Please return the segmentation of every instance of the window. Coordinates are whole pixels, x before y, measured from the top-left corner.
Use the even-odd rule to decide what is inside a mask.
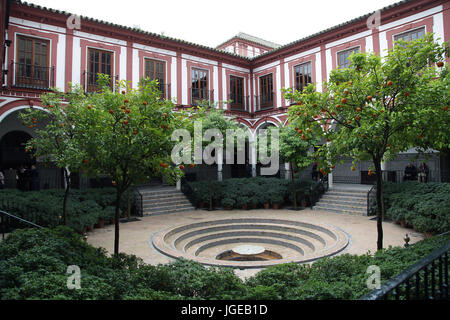
[[[17,50],[17,60],[15,64],[15,85],[20,86],[26,86],[40,88],[49,88],[49,82],[50,71],[49,64],[49,41],[41,39],[33,38],[22,36],[18,36],[17,39],[18,43]]]
[[[232,108],[237,108],[242,109],[244,108],[243,89],[243,78],[238,77],[234,76],[230,76],[230,95],[229,99],[232,100],[231,105]]]
[[[165,62],[163,61],[153,60],[149,59],[145,59],[144,76],[145,78],[149,78],[151,80],[157,80],[159,84],[159,89],[161,92],[163,97],[165,97],[167,92],[166,88],[167,84],[165,82]]]
[[[394,36],[394,41],[402,40],[407,41],[412,41],[423,38],[425,33],[425,28],[423,27],[418,29],[413,30],[397,35]]]
[[[110,79],[110,87],[112,88],[113,79],[112,74],[112,65],[113,53],[111,52],[95,49],[88,49],[88,63],[87,86],[87,92],[93,92],[99,89],[97,85],[98,74],[100,73],[109,75]]]
[[[351,54],[360,52],[359,51],[359,48],[354,48],[339,52],[338,52],[337,56],[338,60],[338,68],[342,69],[351,67],[350,66],[350,60],[348,59]]]
[[[311,71],[311,62],[309,62],[294,67],[295,79],[295,89],[299,91],[302,91],[308,84],[312,82]]]
[[[273,106],[273,85],[272,74],[271,74],[264,76],[260,77],[260,107],[263,108],[269,108]]]
[[[208,71],[206,70],[197,69],[193,68],[191,74],[191,96],[193,105],[197,105],[200,101],[208,99]]]

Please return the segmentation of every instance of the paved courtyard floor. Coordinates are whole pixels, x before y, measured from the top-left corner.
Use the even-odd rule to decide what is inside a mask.
[[[376,249],[377,234],[376,221],[371,217],[336,213],[325,211],[308,209],[296,211],[286,209],[274,210],[259,210],[234,210],[230,211],[220,210],[211,211],[200,210],[162,215],[141,217],[139,221],[120,223],[120,252],[135,255],[143,259],[146,264],[164,264],[174,260],[156,251],[151,242],[153,235],[162,230],[179,225],[198,222],[202,220],[225,218],[273,218],[313,223],[327,224],[338,228],[347,233],[349,240],[348,247],[339,253],[364,254],[369,251],[374,253]],[[413,243],[423,239],[423,235],[390,222],[383,222],[384,239],[383,243],[384,247],[393,246],[403,246],[406,232]],[[109,225],[88,233],[88,243],[94,246],[105,248],[109,253],[113,253],[114,241],[114,225]],[[236,270],[236,274],[243,278],[249,277],[261,269],[246,269],[244,270]]]

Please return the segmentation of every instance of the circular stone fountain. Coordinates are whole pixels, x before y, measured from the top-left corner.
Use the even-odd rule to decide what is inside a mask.
[[[259,218],[245,218],[233,219],[207,220],[195,223],[182,225],[158,232],[152,237],[152,243],[158,251],[172,258],[183,258],[193,260],[206,265],[244,268],[260,268],[282,263],[294,262],[299,263],[309,262],[327,256],[333,255],[343,250],[348,244],[348,237],[344,232],[332,226],[321,224],[313,224],[299,221]]]

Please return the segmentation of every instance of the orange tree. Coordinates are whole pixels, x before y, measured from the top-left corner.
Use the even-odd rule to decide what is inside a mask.
[[[450,124],[448,110],[449,98],[448,91],[448,69],[444,62],[449,50],[447,43],[439,44],[434,42],[432,34],[427,34],[425,38],[411,42],[399,42],[382,58],[374,54],[361,53],[352,55],[350,68],[333,70],[328,82],[324,84],[325,92],[316,92],[313,85],[308,86],[303,92],[285,93],[286,98],[294,100],[297,104],[289,109],[289,118],[291,123],[303,131],[303,140],[321,136],[323,144],[318,147],[315,155],[322,171],[330,172],[338,161],[343,162],[342,157],[352,158],[354,162],[364,160],[371,160],[373,164],[369,171],[369,175],[376,174],[377,222],[377,250],[383,249],[383,232],[382,225],[383,215],[381,162],[393,159],[396,154],[418,145],[419,140],[422,147],[426,147],[426,141],[432,146],[439,145],[444,146],[449,144],[448,128]],[[435,119],[439,119],[440,125],[445,125],[446,134],[440,134],[439,129],[434,127]],[[355,170],[354,163],[351,169]],[[430,135],[430,140],[425,139]]]
[[[279,152],[281,159],[285,162],[289,163],[290,169],[290,177],[292,184],[292,188],[294,205],[294,209],[297,209],[297,194],[295,184],[295,171],[303,170],[311,164],[313,160],[313,148],[319,141],[317,138],[311,137],[311,139],[306,139],[306,137],[303,133],[303,130],[296,127],[294,128],[292,124],[281,127],[279,137]]]
[[[35,128],[36,137],[29,140],[25,147],[25,151],[33,154],[48,164],[50,162],[59,168],[63,169],[65,182],[65,191],[63,203],[63,223],[67,226],[67,201],[70,191],[71,182],[70,179],[70,172],[74,172],[80,169],[83,157],[83,153],[78,144],[77,131],[74,122],[78,115],[79,102],[83,99],[83,93],[80,87],[74,86],[70,93],[65,93],[56,91],[45,94],[41,96],[42,101],[45,111],[35,108],[27,109],[19,114],[23,123],[31,128]],[[41,123],[41,128],[36,126]]]
[[[171,165],[171,151],[174,145],[171,139],[173,130],[183,125],[183,114],[173,112],[174,104],[170,101],[161,99],[161,94],[157,88],[157,82],[144,80],[139,83],[138,89],[128,88],[125,82],[119,82],[114,91],[109,88],[109,77],[100,74],[99,81],[101,91],[90,94],[80,101],[80,106],[75,125],[78,131],[77,135],[82,152],[85,157],[82,161],[82,168],[87,174],[94,175],[104,174],[110,177],[116,190],[114,255],[119,254],[119,221],[120,199],[124,192],[134,184],[141,183],[153,176],[163,176],[170,182],[176,181],[182,174],[183,166],[177,167]]]

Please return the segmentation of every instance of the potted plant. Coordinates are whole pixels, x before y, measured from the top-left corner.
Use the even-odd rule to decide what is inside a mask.
[[[222,206],[227,210],[232,210],[232,208],[235,204],[235,200],[231,198],[227,198],[229,197],[222,199]]]
[[[248,204],[250,201],[250,199],[246,196],[241,196],[236,198],[236,202],[235,206],[238,208],[242,208],[242,210],[247,210]]]
[[[272,192],[270,199],[273,209],[280,209],[278,208],[282,205],[284,198],[280,193],[276,192],[274,192],[273,194]]]

